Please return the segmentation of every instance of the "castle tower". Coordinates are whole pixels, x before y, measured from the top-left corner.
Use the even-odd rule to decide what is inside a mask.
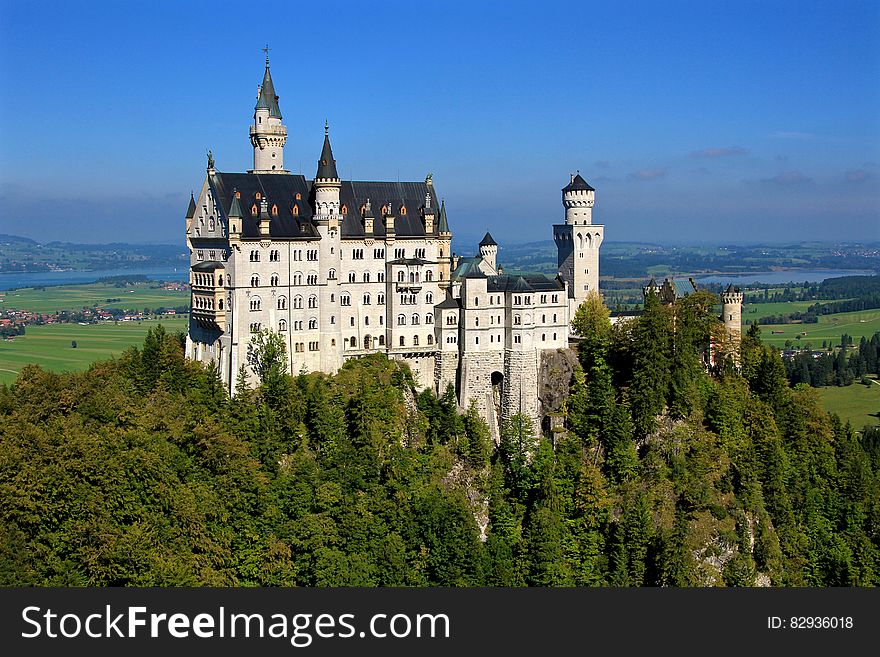
[[[284,169],[283,152],[287,137],[286,127],[282,123],[282,117],[270,72],[268,55],[267,55],[263,81],[260,86],[254,113],[254,123],[250,127],[250,139],[254,149],[254,168],[248,173],[290,173]]]
[[[497,271],[497,265],[496,263],[498,246],[488,231],[479,244],[479,251],[480,255],[490,266],[493,271]]]
[[[565,210],[565,224],[554,225],[554,237],[558,251],[558,274],[568,285],[570,304],[570,311],[572,318],[590,290],[599,290],[599,249],[604,237],[604,226],[592,224],[592,210],[595,199],[595,190],[578,174],[572,176],[569,184],[562,189],[563,203]]]
[[[321,246],[319,253],[321,271],[340,270],[341,264],[340,190],[341,186],[329,138],[329,126],[325,120],[325,132],[322,150],[313,184],[315,219],[318,231],[321,236]],[[334,321],[334,317],[338,317],[340,308],[340,277],[336,277],[320,287],[321,329],[321,338],[339,346],[343,344],[342,328],[341,321]],[[342,352],[340,348],[321,350],[322,371],[335,372],[342,364]]]
[[[731,338],[735,353],[738,357],[742,328],[742,307],[744,295],[739,289],[730,284],[726,290],[721,294],[722,308],[722,314],[721,318],[728,334]]]
[[[441,287],[448,287],[450,276],[455,267],[452,257],[451,244],[452,233],[449,227],[446,212],[445,199],[441,201],[438,222],[438,234],[440,239],[438,263],[439,267],[439,276],[441,283]]]

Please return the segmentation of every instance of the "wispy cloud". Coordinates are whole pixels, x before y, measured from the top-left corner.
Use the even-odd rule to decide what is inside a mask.
[[[847,170],[844,175],[846,181],[850,183],[863,183],[868,181],[874,176],[871,172],[864,169]]]
[[[811,139],[815,136],[813,133],[800,131],[779,131],[771,134],[771,138],[778,139],[789,139],[800,140]]]
[[[788,171],[769,178],[760,179],[762,183],[770,185],[785,186],[792,186],[808,184],[813,182],[813,179],[798,171]]]
[[[665,177],[667,173],[666,168],[655,168],[651,169],[642,169],[629,174],[629,178],[638,181],[647,181],[659,179]]]
[[[713,147],[691,152],[689,156],[696,158],[716,158],[743,155],[748,154],[748,150],[738,146],[732,146],[728,147]]]

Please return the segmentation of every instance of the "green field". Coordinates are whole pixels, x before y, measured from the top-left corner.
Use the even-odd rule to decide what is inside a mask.
[[[174,307],[189,304],[190,295],[189,291],[174,291],[150,288],[149,283],[140,283],[123,287],[116,287],[112,284],[96,283],[82,285],[54,286],[39,288],[25,288],[7,291],[4,296],[0,296],[0,310],[21,310],[42,313],[52,313],[64,310],[73,311],[96,306],[103,308],[117,308],[142,310],[147,307],[153,309],[159,307]],[[109,303],[107,299],[120,299]]]
[[[875,383],[871,384],[870,388],[858,383],[845,387],[822,387],[817,389],[826,411],[837,413],[843,422],[850,421],[855,429],[860,430],[866,425],[880,425],[880,384]]]
[[[0,383],[11,384],[24,364],[36,363],[51,371],[75,371],[87,369],[91,363],[118,355],[127,347],[141,344],[148,329],[161,323],[169,332],[186,331],[188,323],[185,317],[169,319],[83,325],[71,323],[38,326],[34,325],[28,326],[24,336],[18,336],[12,341],[0,340]],[[73,339],[78,343],[76,349],[71,346]]]
[[[787,314],[795,312],[803,312],[810,306],[815,304],[815,301],[798,301],[794,302],[749,303],[743,304],[743,321],[753,321],[767,316]]]
[[[876,332],[880,330],[880,310],[867,310],[820,316],[817,324],[806,324],[760,325],[761,339],[766,343],[782,348],[786,340],[790,340],[797,345],[804,345],[809,342],[815,350],[820,348],[824,339],[834,345],[839,344],[841,335],[845,333],[853,337],[853,341],[856,345],[862,336],[869,338]],[[802,335],[798,341],[797,335]],[[773,334],[773,330],[780,333]]]

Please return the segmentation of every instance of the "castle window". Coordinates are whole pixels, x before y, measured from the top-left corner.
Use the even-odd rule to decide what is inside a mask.
[[[413,325],[417,325],[420,323],[420,319],[418,314],[413,314],[412,317],[412,323]]]
[[[251,287],[258,287],[259,285],[259,276],[255,274],[251,278]]]
[[[215,228],[215,220],[213,216],[212,215],[209,219],[209,230],[214,232]]]
[[[544,304],[547,303],[547,295],[541,295],[540,299],[540,303]]]
[[[474,300],[474,306],[478,306],[479,305],[479,301],[478,297],[475,297]]]
[[[340,302],[342,306],[350,306],[351,302],[350,301],[350,295],[347,293],[341,295]]]
[[[297,249],[293,251],[293,259],[296,261],[301,261],[302,259],[302,250]]]
[[[403,248],[398,248],[396,249],[395,250],[395,259],[400,259],[405,258],[405,249]]]
[[[307,284],[311,286],[313,286],[317,285],[318,281],[318,277],[316,273],[310,273],[307,277]]]
[[[555,341],[557,338],[557,334],[555,333],[553,333],[553,340]]]
[[[557,321],[557,316],[555,313],[553,316],[553,323],[555,324]]]
[[[350,319],[350,326],[355,326],[355,319],[356,318],[352,317]]]
[[[316,330],[318,327],[318,322],[316,318],[310,318],[308,324],[309,331],[310,330]]]
[[[531,297],[529,296],[525,296],[525,303],[526,305],[530,305],[531,303]]]
[[[292,215],[294,216],[298,216],[299,214],[299,209],[298,205],[294,205],[292,209]]]
[[[366,271],[363,275],[363,282],[368,283],[370,282],[370,274],[367,272]]]
[[[273,274],[270,278],[270,285],[274,287],[278,285],[279,281],[279,277],[277,274]]]
[[[405,315],[401,314],[400,313],[397,317],[397,324],[400,325],[405,325],[406,323],[406,319]]]
[[[204,254],[202,250],[198,250],[197,253],[197,258],[200,262],[201,261],[204,259]]]
[[[397,279],[399,283],[405,282],[405,273],[402,271],[398,271],[398,274]]]
[[[384,272],[379,272],[377,275],[377,281],[380,282],[385,282],[385,276]]]
[[[365,326],[369,326],[369,317],[365,317],[364,320],[364,324]]]
[[[515,315],[514,318],[514,325],[520,325],[521,323],[521,316],[519,315]]]
[[[331,280],[335,280],[336,278],[336,270],[332,268],[331,268],[328,273],[328,279]]]
[[[318,250],[316,249],[311,249],[307,251],[307,259],[310,261],[318,261],[319,256],[318,255]]]
[[[542,323],[546,323],[546,315],[543,315],[542,313],[542,317],[541,321]]]
[[[521,343],[521,336],[519,335],[515,335],[514,338],[514,343],[519,344]]]
[[[384,346],[385,344],[385,339],[384,335],[380,335],[379,338],[379,346]]]
[[[252,216],[257,216],[258,212],[257,205],[255,204],[253,204],[251,208],[251,212]]]
[[[415,346],[419,346],[419,338],[417,335],[413,337],[413,345]]]
[[[295,194],[295,198],[296,200],[300,200],[302,199],[300,191]]]
[[[303,278],[303,274],[300,272],[295,272],[293,276],[293,285],[302,285]]]
[[[259,332],[261,328],[261,323],[257,322],[254,322],[250,323],[250,331],[253,333]]]
[[[282,310],[286,310],[287,308],[287,300],[285,296],[279,296],[277,302],[277,309]]]
[[[250,300],[250,311],[257,311],[261,310],[261,299],[258,297],[252,297]]]
[[[370,305],[371,301],[371,297],[369,293],[363,295],[363,304],[366,305]]]
[[[474,341],[475,345],[478,345],[479,343],[479,338],[480,337],[476,336]]]
[[[377,304],[382,305],[386,304],[385,303],[385,295],[383,294],[378,294],[377,297]]]
[[[425,322],[427,324],[433,324],[433,314],[429,313],[426,315]]]
[[[541,340],[544,341],[546,341],[546,335],[544,334],[541,335]]]
[[[405,346],[405,338],[404,336],[400,336],[399,340],[399,344],[401,347]]]
[[[427,343],[428,345],[432,345],[434,344],[434,340],[433,335],[429,334],[428,333],[427,339]]]
[[[348,208],[346,204],[343,204],[341,207],[341,214],[343,215],[347,215],[348,211]]]
[[[407,210],[405,205],[401,205],[400,207],[399,214],[403,216],[404,216],[407,214]]]
[[[349,272],[348,278],[348,282],[353,284],[356,280],[356,276],[355,272],[351,271],[353,272]]]
[[[429,271],[426,271],[426,281],[433,281],[433,273],[431,270],[427,270]]]
[[[309,350],[312,351],[318,351],[319,349],[319,343],[318,341],[314,341],[309,343]]]
[[[479,317],[475,317],[475,326],[478,327],[479,325]]]
[[[301,296],[298,295],[294,297],[293,302],[293,308],[296,309],[301,309],[303,306],[303,300]]]
[[[384,259],[385,255],[384,248],[376,248],[378,249],[374,249],[374,259]]]
[[[308,303],[308,307],[311,308],[317,308],[318,303],[318,299],[317,296],[313,295],[309,297]]]
[[[279,321],[279,323],[278,327],[279,331],[286,331],[287,329],[287,322],[283,319]]]
[[[335,316],[330,315],[330,323],[331,325],[335,325]]]
[[[380,326],[384,325],[384,317],[381,315],[379,315],[379,324]]]
[[[218,300],[218,306],[219,310],[223,310],[224,306],[224,302],[222,298]]]
[[[433,293],[431,292],[426,292],[425,302],[429,304],[433,304]]]
[[[277,216],[278,214],[278,210],[277,205],[273,204],[271,211],[272,216]]]

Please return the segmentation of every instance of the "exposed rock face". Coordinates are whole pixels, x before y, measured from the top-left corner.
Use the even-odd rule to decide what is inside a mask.
[[[538,410],[541,420],[562,413],[564,404],[570,393],[570,384],[574,371],[580,367],[576,353],[573,349],[559,349],[554,351],[542,351],[538,376]],[[549,429],[547,421],[543,421],[544,427]]]

